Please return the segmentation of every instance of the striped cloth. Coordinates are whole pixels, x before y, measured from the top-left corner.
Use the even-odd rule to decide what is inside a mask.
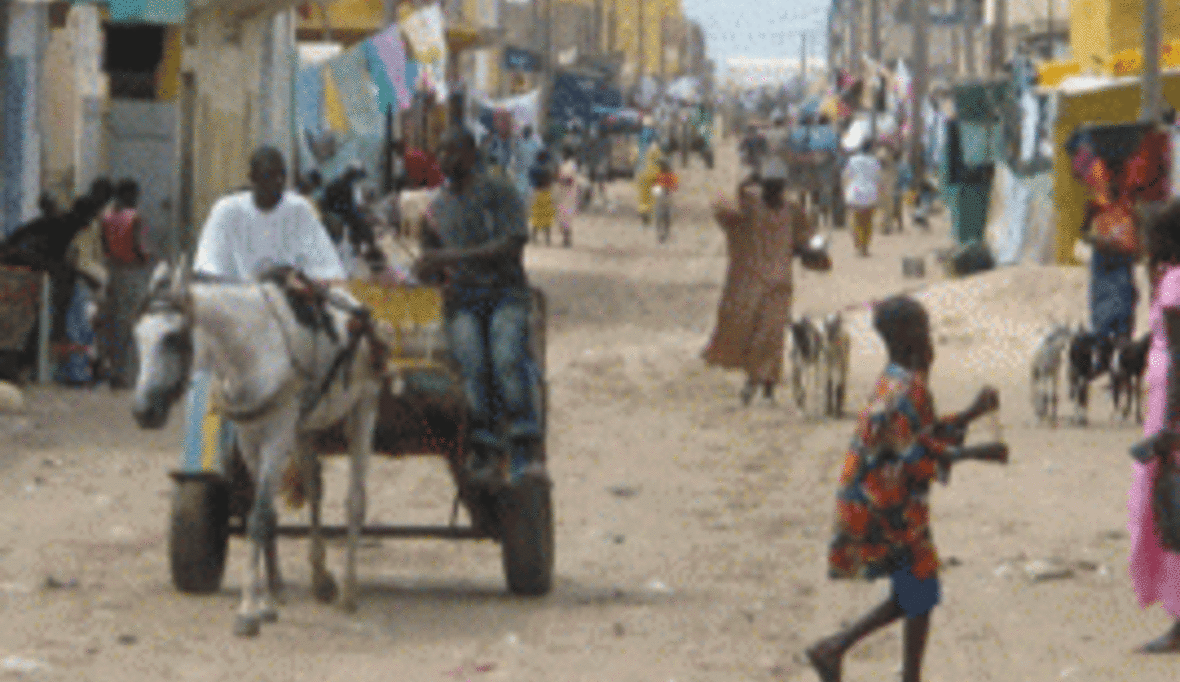
[[[332,73],[334,84],[338,90],[350,129],[363,136],[380,136],[382,131],[382,121],[373,90],[373,85],[363,51],[357,49],[350,49],[328,62],[328,70]]]
[[[409,87],[414,81],[410,76],[405,45],[402,40],[399,27],[392,25],[365,43],[371,52],[370,63],[371,68],[379,63],[383,68],[383,72],[390,86],[397,105],[403,110],[408,109],[411,105],[411,92]],[[387,103],[384,99],[382,103],[383,110]],[[372,55],[377,57],[374,63]]]

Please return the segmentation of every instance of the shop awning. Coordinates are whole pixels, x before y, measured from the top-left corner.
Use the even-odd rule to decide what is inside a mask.
[[[73,4],[95,4],[105,9],[109,21],[113,23],[138,23],[176,25],[184,23],[191,10],[216,8],[227,14],[240,17],[252,17],[273,14],[289,9],[299,4],[298,0],[68,0]]]
[[[115,23],[179,24],[184,22],[188,14],[189,6],[188,0],[71,0],[71,4],[94,4],[105,8],[109,21]]]
[[[445,33],[449,52],[459,52],[474,49],[483,49],[496,46],[504,33],[500,29],[480,28],[467,25],[459,24],[446,27]]]

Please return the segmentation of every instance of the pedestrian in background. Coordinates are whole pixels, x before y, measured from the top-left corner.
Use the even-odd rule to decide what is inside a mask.
[[[862,257],[867,257],[872,234],[874,211],[881,197],[882,173],[881,163],[873,154],[873,144],[871,140],[866,140],[858,152],[847,160],[842,179],[846,206],[852,211],[853,223],[852,237],[857,253]]]
[[[579,189],[579,170],[577,160],[577,148],[566,145],[563,150],[563,159],[557,170],[555,187],[556,193],[556,200],[557,218],[561,231],[563,247],[568,248],[572,246],[572,226],[573,216],[578,209]]]
[[[535,158],[535,163],[529,171],[528,179],[530,183],[532,199],[530,214],[530,221],[533,241],[539,241],[540,233],[544,232],[546,245],[550,245],[552,226],[558,216],[553,194],[553,186],[555,179],[555,174],[548,150],[541,149]]]
[[[108,360],[109,364],[109,382],[112,389],[127,389],[134,383],[138,370],[138,360],[132,335],[132,330],[139,307],[147,291],[154,254],[148,240],[148,228],[138,209],[139,187],[135,180],[125,179],[118,182],[115,189],[115,204],[112,211],[102,220],[102,242],[109,275],[109,285],[107,295],[109,330]]]
[[[729,261],[715,329],[702,357],[709,365],[745,371],[746,383],[740,394],[743,404],[748,405],[759,387],[767,398],[773,400],[774,389],[781,377],[784,351],[784,330],[790,320],[793,294],[792,260],[799,256],[805,268],[822,271],[830,270],[831,262],[826,252],[812,249],[809,242],[814,233],[800,206],[784,199],[786,168],[781,160],[773,159],[767,162],[760,180],[749,178],[740,183],[734,199],[724,198],[714,203],[714,217],[725,234]]]

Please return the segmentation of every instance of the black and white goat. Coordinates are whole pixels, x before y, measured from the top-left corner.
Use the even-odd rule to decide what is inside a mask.
[[[1067,325],[1059,324],[1053,326],[1034,351],[1031,363],[1031,393],[1034,411],[1039,422],[1048,421],[1056,426],[1058,411],[1058,391],[1060,379],[1061,360],[1065,350],[1071,339],[1071,331]]]
[[[1076,422],[1081,425],[1087,425],[1089,384],[1110,369],[1110,361],[1114,347],[1113,337],[1101,336],[1087,330],[1080,324],[1070,340],[1068,354],[1068,372],[1069,398],[1075,405]]]
[[[847,381],[850,365],[851,340],[840,313],[836,312],[827,316],[823,323],[823,369],[825,388],[825,416],[839,418],[843,416]]]
[[[801,411],[807,413],[809,397],[818,401],[824,343],[823,333],[809,317],[804,316],[789,324],[791,344],[790,353],[793,398]]]
[[[1136,423],[1142,423],[1142,379],[1146,366],[1151,337],[1150,332],[1136,340],[1123,340],[1115,345],[1110,367],[1111,389],[1113,405],[1116,416],[1120,414],[1123,420],[1128,419],[1133,407]]]

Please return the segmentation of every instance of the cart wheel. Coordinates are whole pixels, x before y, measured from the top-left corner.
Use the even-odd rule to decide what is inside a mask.
[[[181,592],[199,594],[215,592],[220,586],[226,563],[228,540],[229,496],[226,484],[196,479],[177,481],[173,496],[169,548],[173,584]]]
[[[499,514],[501,526],[502,562],[509,590],[514,594],[526,596],[542,596],[551,590],[555,556],[550,487],[546,482],[524,481],[500,494]]]

